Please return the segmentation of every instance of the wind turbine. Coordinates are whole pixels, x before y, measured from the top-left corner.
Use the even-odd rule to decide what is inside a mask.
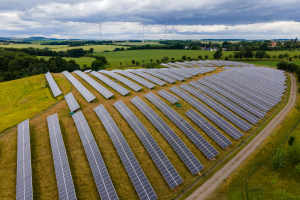
[[[144,14],[143,16],[143,22],[138,25],[137,27],[139,27],[141,24],[143,27],[143,44],[144,42],[144,26],[148,26],[147,27],[149,26],[145,25],[144,18]]]
[[[172,33],[172,40],[174,40],[173,37],[173,29],[176,27],[172,25],[171,31]]]
[[[100,42],[101,40],[101,32],[103,29],[101,24],[105,18],[105,16],[100,23],[95,23],[98,24],[99,24],[100,28]]]
[[[168,31],[167,28],[167,24],[169,20],[168,20],[165,25],[165,41],[166,39],[166,32]]]

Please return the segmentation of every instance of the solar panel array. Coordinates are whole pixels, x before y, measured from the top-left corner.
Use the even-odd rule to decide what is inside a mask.
[[[62,74],[64,74],[66,77],[74,86],[88,102],[90,102],[97,98],[81,84],[76,78],[67,71],[63,71]]]
[[[55,168],[56,178],[59,196],[60,199],[75,200],[76,198],[77,200],[75,191],[72,177],[66,152],[64,142],[62,136],[60,127],[57,114],[55,114],[48,117],[47,120],[50,138],[52,153]]]
[[[245,101],[237,96],[234,95],[218,86],[214,84],[203,79],[199,79],[197,82],[202,84],[208,87],[222,95],[248,111],[253,114],[260,118],[263,118],[266,114],[265,112],[259,109]]]
[[[102,157],[95,140],[93,135],[85,118],[81,111],[78,112],[72,115],[72,117],[74,121],[78,131],[90,166],[101,199],[118,199],[115,189],[109,175]]]
[[[73,112],[80,108],[79,104],[78,103],[74,97],[71,92],[69,93],[66,95],[65,94],[65,99],[69,107],[71,112]]]
[[[228,108],[251,123],[254,124],[256,124],[260,119],[251,114],[245,110],[227,99],[210,89],[200,84],[193,81],[188,84],[196,88],[207,95],[214,99]]]
[[[181,183],[183,182],[183,180],[167,157],[149,132],[132,111],[131,111],[121,100],[113,104],[115,107],[125,119],[137,135],[145,147],[158,168],[167,182],[169,186],[171,189],[177,186]]]
[[[139,91],[143,88],[129,80],[128,79],[121,76],[113,72],[108,71],[106,72],[100,72],[106,74],[118,80],[132,89],[137,92],[138,91]]]
[[[168,72],[164,70],[151,69],[151,70],[167,76],[179,81],[183,81],[186,79],[181,76]]]
[[[219,152],[211,145],[206,141],[206,139],[201,136],[193,127],[176,112],[170,107],[160,99],[152,93],[149,93],[144,96],[150,101],[158,108],[169,118],[183,131],[189,138],[204,154],[207,158],[211,159],[216,156]]]
[[[128,94],[130,91],[118,84],[101,74],[94,71],[92,71],[91,74],[97,78],[102,81],[109,86],[118,92],[122,95],[124,96]]]
[[[175,68],[171,69],[161,68],[160,70],[166,71],[170,73],[172,73],[185,78],[191,78],[192,75],[187,73],[186,74],[186,70],[180,70],[180,71],[177,69],[173,69]]]
[[[185,113],[185,114],[201,128],[215,141],[220,145],[223,149],[229,146],[229,145],[233,143],[228,139],[220,132],[206,120],[201,116],[193,110],[192,109]]]
[[[167,82],[172,84],[172,82],[173,84],[176,80],[172,78],[159,73],[151,70],[147,70],[143,69],[144,70],[140,70],[146,73],[150,74],[163,80]]]
[[[86,74],[78,70],[74,71],[74,73],[75,73],[85,80],[87,82],[92,86],[101,94],[107,99],[111,98],[114,94],[100,84],[96,81]]]
[[[179,100],[180,99],[176,97],[163,89],[158,92],[156,93],[173,104],[177,103]]]
[[[133,153],[125,139],[118,127],[112,118],[103,105],[100,105],[94,109],[109,135],[115,147],[130,178],[141,200],[153,200],[158,198],[154,191],[143,171],[135,157]]]
[[[180,86],[180,88],[185,90],[192,94],[204,102],[227,119],[240,128],[245,131],[249,130],[252,126],[253,125],[251,125],[234,114],[230,111],[225,108],[221,105],[211,98],[207,96],[199,91],[185,84],[184,84]]]
[[[142,71],[134,70],[130,69],[132,70],[127,70],[130,72],[137,75],[149,80],[150,81],[160,86],[162,86],[166,84],[166,82],[161,80],[146,73],[140,72]]]
[[[152,83],[138,76],[126,71],[122,70],[113,70],[116,71],[118,73],[123,75],[129,78],[130,78],[135,81],[148,88],[149,89],[151,89],[155,87],[156,86]]]
[[[55,81],[52,76],[50,72],[47,72],[45,75],[45,76],[50,87],[54,96],[55,97],[56,97],[62,94],[62,93]]]
[[[200,112],[212,121],[227,133],[232,137],[235,139],[238,139],[243,136],[243,133],[242,133],[237,129],[222,118],[217,114],[211,110],[206,106],[187,93],[175,86],[173,86],[170,90],[179,96],[190,104],[194,107]]]
[[[28,119],[18,124],[17,152],[17,161],[16,194],[16,199],[20,200],[23,199],[33,199],[32,178],[31,156],[30,145],[29,121],[29,120]]]
[[[145,103],[138,97],[134,97],[131,101],[148,119],[157,129],[163,136],[168,142],[176,152],[188,168],[192,173],[193,174],[195,174],[204,168],[203,166],[194,155],[183,142],[178,136],[161,118]]]

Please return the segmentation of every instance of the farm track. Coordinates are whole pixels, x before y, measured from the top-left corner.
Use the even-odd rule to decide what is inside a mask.
[[[283,121],[286,116],[295,105],[297,98],[297,85],[296,80],[293,74],[288,73],[291,79],[290,98],[287,104],[269,123],[253,140],[234,157],[217,172],[210,178],[192,193],[186,200],[204,199],[210,195],[223,181],[223,180],[228,178],[251,154],[255,152],[255,151],[278,125]]]

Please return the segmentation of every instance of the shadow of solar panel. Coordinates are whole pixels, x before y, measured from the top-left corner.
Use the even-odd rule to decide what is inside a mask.
[[[17,152],[17,161],[16,192],[16,199],[33,199],[32,178],[31,156],[30,145],[29,121],[29,120],[28,119],[18,124]]]
[[[126,71],[120,70],[118,70],[117,73],[119,73],[129,78],[130,78],[135,81],[148,88],[149,89],[151,89],[156,86],[152,83],[142,78],[140,78],[140,77]]]
[[[174,79],[169,77],[162,74],[158,73],[154,71],[148,70],[143,70],[143,72],[150,74],[163,80],[167,82],[172,84],[173,83],[177,80]]]
[[[173,104],[177,103],[179,100],[178,98],[168,92],[163,89],[158,92],[156,93]]]
[[[228,139],[213,126],[206,120],[193,110],[192,109],[185,113],[185,114],[201,128],[205,132],[215,141],[220,145],[223,149],[229,146],[229,145],[233,143]]]
[[[249,113],[245,110],[222,96],[208,88],[200,84],[193,81],[188,84],[198,89],[199,90],[212,98],[225,106],[231,110],[248,121],[253,124],[256,124],[260,119]]]
[[[74,71],[74,73],[75,73],[85,80],[87,82],[92,86],[101,94],[107,99],[111,98],[114,94],[112,93],[104,87],[89,76],[86,74],[78,70]]]
[[[174,86],[169,90],[171,91],[179,96],[190,104],[212,121],[227,133],[232,137],[235,139],[238,139],[243,136],[243,132],[242,134],[241,132],[226,121],[217,114],[215,113],[206,106],[187,93],[175,86]]]
[[[163,81],[148,74],[144,73],[140,71],[134,70],[130,70],[130,73],[133,73],[142,77],[149,80],[150,81],[160,86],[162,86],[166,84],[167,83]]]
[[[128,79],[121,76],[113,72],[108,71],[106,72],[100,72],[106,74],[116,79],[126,85],[132,89],[137,92],[141,90],[143,88],[129,80]]]
[[[76,100],[72,94],[71,92],[69,93],[66,95],[65,94],[65,99],[69,107],[71,112],[73,112],[80,108],[80,107]]]
[[[45,75],[46,78],[49,85],[54,96],[55,97],[56,97],[62,94],[62,93],[55,81],[52,76],[50,72],[47,72]]]
[[[101,199],[118,199],[115,189],[111,180],[104,162],[100,152],[93,135],[85,118],[81,111],[78,111],[78,112],[72,115],[72,117],[74,121],[80,136],[90,167],[92,171],[93,175],[98,191],[100,195]]]
[[[234,124],[241,128],[241,129],[245,131],[249,130],[252,126],[253,125],[251,125],[240,118],[228,110],[211,98],[207,96],[199,91],[185,84],[181,84],[180,88],[185,90],[197,97],[197,98],[201,100],[211,107],[216,111]]]
[[[193,174],[195,174],[204,168],[203,166],[194,155],[182,141],[176,134],[159,116],[145,103],[138,97],[134,97],[136,98],[131,99],[131,101],[148,119],[152,123],[168,142],[176,152],[188,168],[192,173]]]
[[[62,136],[57,114],[56,114],[49,116],[47,119],[48,126],[51,145],[53,159],[55,168],[56,178],[59,196],[60,199],[74,200],[77,199],[74,187],[71,173],[65,147]]]
[[[66,76],[66,77],[74,86],[87,101],[90,102],[97,98],[81,84],[76,78],[67,71],[65,71],[61,73]]]
[[[106,77],[101,74],[94,71],[93,71],[89,74],[91,74],[97,78],[102,81],[109,86],[115,90],[119,93],[124,96],[128,94],[130,91],[118,84]]]
[[[211,159],[220,153],[210,144],[185,120],[176,112],[170,107],[166,104],[160,99],[152,93],[149,93],[144,96],[164,113],[170,120],[172,120],[175,125],[182,130],[183,133],[187,135],[190,140],[194,143],[207,158]]]
[[[151,200],[158,199],[153,189],[143,171],[130,148],[124,137],[116,124],[112,118],[103,105],[100,105],[94,109],[94,110],[103,124],[113,143],[128,174],[141,200],[147,199]]]
[[[171,189],[183,182],[183,180],[178,173],[172,164],[166,156],[162,150],[152,136],[148,131],[146,128],[128,107],[127,107],[121,100],[113,104],[115,107],[125,119],[137,135],[145,147],[158,168],[167,182],[169,186]]]
[[[215,91],[239,105],[246,110],[260,118],[263,118],[266,114],[266,113],[250,104],[242,99],[234,95],[218,86],[214,84],[203,79],[199,79],[197,82],[202,84]]]

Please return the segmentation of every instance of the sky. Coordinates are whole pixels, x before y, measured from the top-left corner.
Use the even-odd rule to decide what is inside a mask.
[[[100,36],[100,27],[97,23],[102,22],[102,40],[143,39],[143,15],[145,24],[144,31],[144,38],[152,40],[165,39],[250,39],[288,39],[298,37],[300,32],[300,5],[299,0],[253,0],[249,1],[243,0],[136,0],[100,0],[96,1],[90,0],[83,1],[75,0],[45,0],[41,1],[35,0],[0,0],[0,37],[31,37],[38,36],[50,38],[71,39],[92,39],[99,40]]]

